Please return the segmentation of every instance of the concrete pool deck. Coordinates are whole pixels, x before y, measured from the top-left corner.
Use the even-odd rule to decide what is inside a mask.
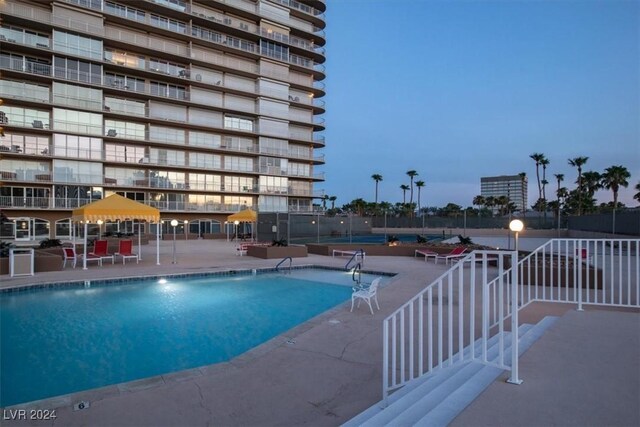
[[[446,270],[448,266],[431,263],[411,257],[367,257],[364,269],[397,273],[379,293],[381,310],[371,315],[365,305],[349,313],[350,303],[346,302],[228,362],[80,393],[37,403],[42,410],[56,408],[57,419],[49,421],[2,421],[2,425],[177,426],[223,425],[248,426],[340,425],[381,399],[382,320]],[[629,363],[640,358],[640,345],[629,335],[640,330],[640,316],[637,312],[608,311],[597,321],[619,331],[615,334],[603,327],[597,330],[598,338],[581,334],[579,338],[597,340],[599,348],[621,348],[626,350],[606,380],[599,375],[590,375],[598,369],[582,359],[575,373],[581,379],[577,396],[589,392],[604,393],[621,403],[610,408],[589,404],[570,408],[582,411],[579,417],[560,408],[567,389],[552,387],[558,377],[559,362],[568,358],[562,351],[555,355],[549,348],[538,352],[539,362],[531,361],[536,373],[528,371],[524,362],[520,372],[526,383],[520,387],[512,386],[518,396],[496,383],[480,397],[493,396],[488,402],[506,408],[494,422],[518,419],[516,415],[524,406],[532,408],[520,425],[577,424],[571,420],[589,420],[590,413],[597,413],[593,420],[609,419],[611,425],[628,425],[628,421],[640,421],[640,413],[636,419],[640,379],[638,364]],[[1,287],[12,287],[26,284],[150,275],[274,267],[277,261],[237,256],[234,242],[196,240],[176,242],[178,264],[171,264],[173,241],[161,241],[161,266],[155,265],[155,243],[142,247],[143,259],[140,263],[94,265],[84,272],[81,268],[17,278],[2,277]],[[555,304],[535,304],[522,315],[523,320],[534,321],[547,314],[563,314],[574,310],[574,306]],[[293,265],[318,265],[343,267],[348,259],[311,255],[306,258],[295,258]],[[458,425],[474,425],[477,418],[471,411],[485,412],[484,425],[491,425],[491,415],[486,415],[486,406],[473,404],[460,415]],[[568,327],[553,329],[558,336],[550,340],[549,346],[569,342],[561,337]],[[90,401],[90,408],[74,412],[71,405],[82,400]],[[625,376],[631,380],[620,391],[613,386]],[[589,308],[583,314],[590,316],[603,311]],[[553,412],[547,417],[535,418],[536,409],[541,413]],[[601,360],[597,351],[591,351],[595,363]],[[518,398],[519,408],[509,404],[512,398]],[[577,338],[572,342],[578,352],[581,344]],[[526,387],[534,376],[536,387]]]

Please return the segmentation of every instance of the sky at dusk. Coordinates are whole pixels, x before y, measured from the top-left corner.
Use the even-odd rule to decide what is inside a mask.
[[[547,194],[555,195],[556,182],[552,174],[565,174],[564,186],[574,189],[578,171],[567,164],[570,157],[589,156],[583,171],[603,172],[608,166],[623,165],[631,172],[630,187],[620,190],[619,199],[628,206],[638,206],[632,198],[634,187],[640,180],[640,1],[437,1],[415,0],[327,0],[326,124],[325,181],[315,187],[337,197],[336,207],[358,198],[374,201],[375,184],[370,175],[377,173],[384,177],[379,186],[379,201],[402,202],[401,184],[409,184],[408,170],[416,170],[426,185],[422,190],[422,206],[443,206],[450,202],[469,207],[474,196],[480,194],[480,176],[513,175],[526,171],[529,181],[529,206],[538,198],[534,163],[528,156],[536,152],[545,154],[550,161],[547,171]],[[595,194],[600,203],[612,200],[612,191],[602,190]]]

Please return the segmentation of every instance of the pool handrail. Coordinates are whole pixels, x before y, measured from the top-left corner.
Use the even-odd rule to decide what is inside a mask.
[[[292,257],[289,256],[284,258],[276,265],[275,270],[277,272],[279,272],[279,268],[285,261],[289,260],[289,273],[291,273],[292,263]]]
[[[364,261],[364,251],[362,248],[354,251],[353,255],[351,257],[345,265],[345,269],[347,269],[348,270],[351,263],[351,262],[359,256],[362,262]]]

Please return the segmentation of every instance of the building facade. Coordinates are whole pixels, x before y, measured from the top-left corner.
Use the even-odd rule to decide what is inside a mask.
[[[160,209],[163,220],[177,219],[193,234],[224,232],[224,221],[229,214],[248,207],[262,212],[313,211],[314,184],[325,180],[316,169],[325,162],[318,150],[324,147],[324,101],[324,0],[149,0],[145,1],[105,0],[2,0],[0,32],[0,124],[5,132],[0,139],[0,207],[12,223],[4,222],[1,236],[17,235],[25,224],[31,237],[66,238],[70,232],[70,216],[72,209],[116,193]],[[117,224],[125,229],[133,224]]]
[[[504,175],[503,176],[485,177],[481,177],[481,196],[485,198],[491,197],[496,198],[505,196],[515,205],[517,210],[524,214],[527,208],[527,201],[528,181],[526,175],[512,175],[508,176]]]

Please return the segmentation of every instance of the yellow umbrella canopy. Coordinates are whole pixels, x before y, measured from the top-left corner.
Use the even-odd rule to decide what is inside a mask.
[[[257,215],[256,211],[250,209],[246,209],[231,215],[227,217],[227,221],[232,222],[236,221],[245,222],[255,222],[257,219]]]
[[[80,221],[94,223],[99,220],[106,221],[116,221],[137,220],[151,222],[160,222],[160,213],[158,209],[151,207],[121,196],[116,193],[104,199],[88,204],[76,209],[72,213],[72,221]]]

